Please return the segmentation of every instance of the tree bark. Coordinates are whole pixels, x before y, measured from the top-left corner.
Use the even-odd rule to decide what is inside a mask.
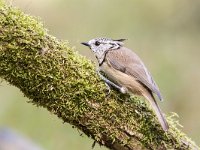
[[[141,98],[121,94],[117,91],[113,90],[109,96],[106,96],[106,87],[96,74],[94,64],[76,52],[65,43],[48,34],[41,23],[35,18],[25,14],[19,10],[5,4],[0,0],[0,78],[19,88],[30,101],[34,105],[46,108],[49,111],[61,118],[64,122],[68,123],[82,131],[89,137],[93,139],[98,143],[114,150],[153,149],[200,149],[189,138],[176,127],[178,125],[171,115],[167,117],[170,128],[168,132],[164,132],[161,128],[154,114],[148,104]]]

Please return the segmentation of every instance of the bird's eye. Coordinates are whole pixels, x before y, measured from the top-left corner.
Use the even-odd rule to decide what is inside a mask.
[[[99,46],[101,43],[97,41],[95,42],[95,46]]]

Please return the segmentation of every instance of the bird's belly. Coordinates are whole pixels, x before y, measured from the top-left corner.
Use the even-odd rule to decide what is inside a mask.
[[[129,92],[134,94],[141,95],[142,93],[145,89],[134,77],[126,74],[120,71],[115,69],[107,64],[108,63],[103,63],[100,68],[102,72],[106,73],[105,74],[108,78],[110,80],[121,87],[125,87]]]

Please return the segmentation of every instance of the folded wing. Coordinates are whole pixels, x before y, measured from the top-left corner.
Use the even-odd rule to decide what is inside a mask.
[[[121,49],[111,50],[106,54],[106,57],[108,61],[109,61],[113,68],[114,68],[122,72],[132,76],[138,80],[138,82],[139,82],[148,88],[151,92],[156,94],[161,101],[162,99],[162,98],[161,94],[157,85],[153,79],[151,75],[141,60],[134,52],[127,48],[123,47],[119,48]]]

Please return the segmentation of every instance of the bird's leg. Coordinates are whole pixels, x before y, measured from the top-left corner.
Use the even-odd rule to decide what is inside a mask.
[[[97,73],[102,80],[104,81],[108,89],[108,94],[110,94],[110,85],[117,89],[122,93],[127,93],[127,89],[123,87],[121,87],[111,81],[101,74],[100,70],[98,69],[97,68]]]

